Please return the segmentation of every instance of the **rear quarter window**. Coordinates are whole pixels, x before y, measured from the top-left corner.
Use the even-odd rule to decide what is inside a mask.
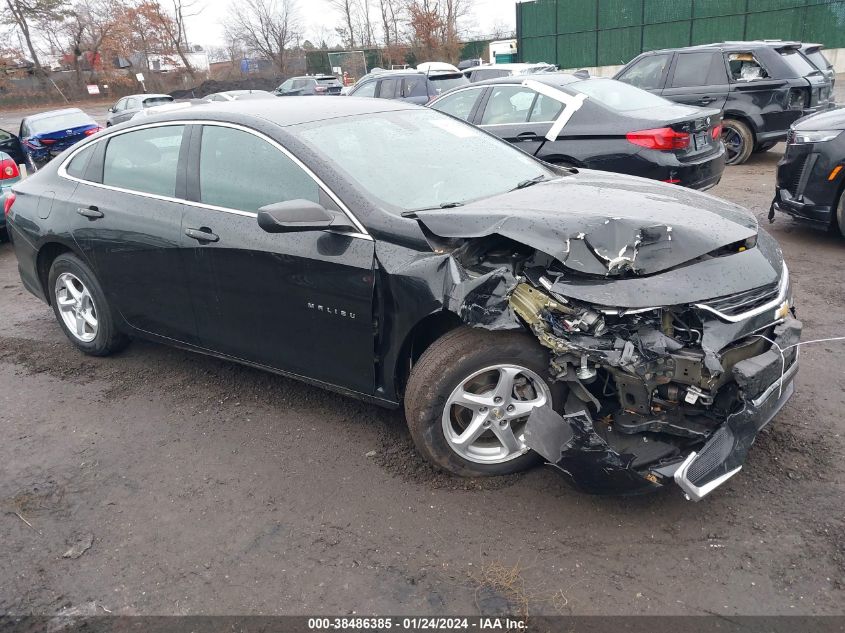
[[[84,178],[85,173],[92,157],[97,143],[92,143],[73,157],[68,163],[65,169],[68,175],[80,179]]]

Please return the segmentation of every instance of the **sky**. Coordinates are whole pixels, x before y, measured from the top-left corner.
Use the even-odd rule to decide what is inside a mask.
[[[199,13],[187,19],[186,24],[190,43],[206,46],[224,45],[222,24],[225,20],[232,0],[197,0],[195,6]],[[474,0],[473,17],[466,22],[476,36],[490,33],[496,25],[505,25],[512,31],[515,27],[515,0]],[[320,32],[321,24],[333,33],[334,26],[340,22],[340,16],[331,10],[326,0],[297,0],[297,6],[301,19],[304,38],[313,37]]]

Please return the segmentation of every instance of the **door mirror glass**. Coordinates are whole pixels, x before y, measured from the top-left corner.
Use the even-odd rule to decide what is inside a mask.
[[[331,213],[321,205],[304,199],[298,199],[289,201],[270,204],[260,208],[257,217],[258,224],[264,230],[270,233],[317,231],[335,227],[337,216]],[[341,220],[338,224],[342,226],[346,224]]]

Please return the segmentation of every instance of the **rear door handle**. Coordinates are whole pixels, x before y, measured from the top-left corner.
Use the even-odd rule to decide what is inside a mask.
[[[715,101],[715,99],[714,98],[706,97],[702,97],[696,102],[701,105],[706,105]]]
[[[186,235],[191,238],[201,242],[219,242],[219,236],[208,230],[189,228],[184,230]]]
[[[517,135],[517,138],[525,139],[529,139],[536,138],[539,136],[533,132],[524,132]]]
[[[99,219],[104,217],[104,214],[95,206],[91,206],[87,207],[81,207],[77,208],[77,213],[82,216],[91,219]]]

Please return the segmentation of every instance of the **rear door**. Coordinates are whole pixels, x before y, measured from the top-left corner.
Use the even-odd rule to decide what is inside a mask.
[[[666,86],[661,93],[663,97],[680,103],[723,110],[729,91],[727,68],[723,54],[719,51],[702,51],[700,52],[679,52],[675,57]]]
[[[368,235],[320,231],[292,233],[267,233],[258,226],[256,216],[260,206],[303,198],[342,214],[338,203],[306,169],[276,143],[256,132],[220,124],[206,124],[192,142],[189,193],[193,200],[184,217],[182,236],[191,291],[203,347],[218,353],[366,393],[374,390],[374,329],[372,318],[374,279],[374,243]]]
[[[70,204],[64,211],[74,224],[72,232],[74,238],[91,263],[110,302],[130,325],[146,332],[189,344],[197,343],[195,322],[180,255],[183,203],[179,198],[184,196],[184,158],[188,125],[170,124],[134,129],[87,146],[66,165],[66,176],[79,182]]]

